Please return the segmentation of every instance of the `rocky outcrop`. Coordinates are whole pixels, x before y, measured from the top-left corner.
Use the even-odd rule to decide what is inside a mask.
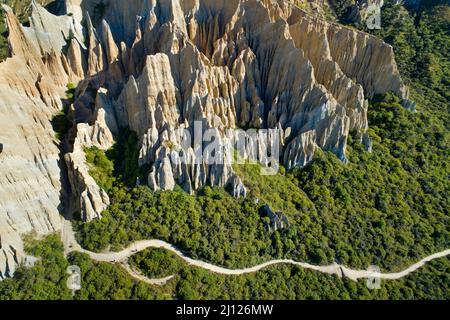
[[[286,215],[281,212],[274,212],[268,205],[264,205],[260,210],[260,214],[263,216],[268,217],[270,222],[266,226],[268,231],[271,232],[275,232],[275,231],[289,228],[290,224],[288,219]]]
[[[370,16],[377,12],[380,13],[381,9],[384,5],[384,0],[357,0],[351,10],[347,19],[350,21],[357,22],[366,21]]]
[[[235,175],[232,179],[231,184],[232,193],[233,197],[238,198],[243,197],[244,199],[247,195],[248,191],[240,177],[239,177]]]
[[[60,54],[63,34],[71,20],[66,17],[55,17],[45,12],[38,5],[34,4],[30,28],[22,27],[10,9],[4,5],[9,33],[9,43],[13,57],[0,64],[0,141],[3,145],[0,160],[0,279],[13,274],[17,265],[25,257],[21,235],[31,232],[42,235],[59,230],[61,225],[60,211],[63,207],[64,190],[62,186],[59,151],[50,121],[53,114],[62,108],[61,98],[64,97],[65,86],[71,80],[72,72],[68,70],[65,57]],[[61,29],[54,29],[56,24],[61,24]]]
[[[88,11],[96,5],[96,1],[85,2],[87,33],[86,54],[81,43],[72,39],[67,55],[68,64],[77,76],[86,75],[85,83],[96,89],[103,87],[109,89],[102,93],[103,104],[110,107],[106,115],[110,130],[118,133],[118,127],[128,127],[137,133],[141,142],[139,165],[148,165],[152,168],[147,182],[155,190],[171,190],[179,183],[188,193],[207,185],[232,186],[235,194],[246,194],[241,183],[237,182],[231,163],[209,164],[204,155],[207,144],[198,149],[192,144],[185,146],[183,141],[174,133],[184,129],[193,137],[195,121],[204,124],[203,132],[214,128],[220,145],[228,145],[234,139],[225,131],[236,128],[277,129],[281,148],[279,158],[287,168],[307,165],[318,148],[333,151],[344,163],[347,138],[350,132],[354,132],[362,138],[368,127],[367,116],[368,99],[376,94],[393,91],[405,99],[408,94],[398,72],[391,47],[372,36],[321,20],[284,1],[230,1],[226,3],[215,1],[154,1],[148,2],[111,0],[105,10],[102,22],[94,26]],[[79,100],[76,109],[78,122],[94,123],[95,110],[88,106],[94,102]],[[79,124],[79,138],[87,142],[102,132],[84,128]],[[261,139],[248,146],[255,148],[257,155],[271,143]],[[80,25],[82,17],[73,13],[73,25]],[[74,13],[79,3],[72,1],[69,6]]]
[[[96,112],[96,119],[93,125],[82,123],[78,124],[76,128],[77,132],[74,144],[74,150],[79,150],[77,149],[96,147],[102,150],[106,150],[112,147],[114,143],[114,139],[111,131],[108,126],[106,122],[106,112],[104,108],[99,108]],[[114,119],[110,121],[114,124]]]
[[[14,267],[23,257],[22,234],[33,230],[44,234],[60,229],[60,212],[69,198],[86,221],[99,217],[110,200],[90,176],[83,151],[85,147],[110,148],[120,127],[128,127],[138,134],[140,141],[140,164],[151,167],[147,183],[155,190],[171,190],[178,184],[190,193],[207,185],[229,187],[235,197],[245,196],[248,190],[234,172],[231,163],[215,162],[217,154],[233,158],[231,146],[236,140],[235,128],[269,129],[268,134],[241,138],[248,143],[243,153],[254,158],[279,142],[280,152],[262,160],[263,167],[278,159],[288,168],[307,165],[319,148],[333,152],[344,162],[348,135],[353,131],[363,138],[367,128],[367,99],[390,90],[406,100],[408,94],[397,69],[392,48],[375,37],[338,25],[323,21],[282,0],[232,0],[228,1],[208,0],[109,0],[100,17],[93,12],[100,4],[95,0],[65,0],[68,15],[54,16],[33,2],[30,27],[22,27],[9,8],[5,7],[12,58],[0,65],[0,202],[0,278],[12,274]],[[59,151],[50,122],[53,114],[61,111],[65,88],[68,82],[78,83],[77,98],[72,108],[74,123],[70,151],[64,157],[68,172],[70,194],[65,194],[64,176],[61,172]],[[209,132],[210,140],[199,146],[186,138]],[[201,123],[202,129],[195,131],[196,123]]]
[[[224,128],[243,127],[290,129],[291,134],[284,153],[284,164],[289,167],[307,164],[317,148],[332,150],[345,162],[346,137],[351,130],[363,134],[367,128],[367,98],[392,90],[402,97],[407,97],[407,89],[402,83],[394,59],[392,48],[372,36],[320,20],[282,1],[275,2],[231,1],[226,6],[206,1],[160,3],[143,8],[133,6],[133,10],[143,10],[136,16],[148,18],[138,28],[127,18],[115,15],[120,5],[113,0],[110,5],[117,9],[105,14],[114,31],[114,23],[124,28],[115,34],[116,39],[120,39],[127,54],[122,56],[122,64],[126,66],[137,60],[140,51],[150,54],[146,59],[139,78],[135,79],[136,66],[127,69],[132,75],[119,99],[120,111],[128,121],[127,125],[146,138],[162,132],[165,125],[176,127],[177,122],[192,126],[193,120],[205,120],[210,127]],[[149,161],[156,160],[148,156],[156,151],[154,146],[151,152],[143,152]],[[157,80],[155,74],[164,77]],[[125,43],[133,44],[130,48]]]
[[[174,126],[178,123],[179,115],[178,105],[181,100],[180,93],[175,85],[175,81],[172,75],[171,67],[168,56],[164,54],[155,54],[147,57],[145,67],[140,76],[136,79],[131,76],[119,98],[117,105],[123,107],[118,110],[118,116],[123,126],[128,126],[140,136],[144,135],[150,128],[154,128],[160,132],[167,125]]]

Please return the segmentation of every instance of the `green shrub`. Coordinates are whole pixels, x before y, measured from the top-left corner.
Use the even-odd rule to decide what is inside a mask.
[[[107,192],[111,190],[115,181],[114,174],[114,163],[108,158],[103,150],[101,150],[94,146],[90,148],[85,148],[86,160],[89,167],[89,174],[93,177],[97,184]]]

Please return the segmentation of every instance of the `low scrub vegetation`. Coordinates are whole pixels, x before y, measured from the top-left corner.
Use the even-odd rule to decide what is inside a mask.
[[[132,278],[120,265],[94,262],[85,254],[73,253],[66,259],[63,254],[63,248],[58,235],[51,235],[40,241],[31,241],[27,247],[28,252],[40,258],[33,268],[20,267],[14,277],[0,282],[0,300],[25,299],[50,300],[134,300],[138,299],[149,300],[176,299],[180,300],[199,299],[241,299],[245,300],[256,299],[366,299],[448,299],[449,286],[448,275],[450,264],[450,259],[446,258],[431,262],[416,272],[401,280],[391,281],[382,281],[380,290],[368,290],[365,280],[357,282],[286,265],[271,267],[257,273],[238,276],[222,276],[200,269],[191,267],[170,253],[155,249],[145,251],[132,258],[147,276],[162,275],[167,271],[174,272],[175,277],[164,286],[158,287],[139,282]],[[81,271],[81,290],[76,292],[74,297],[66,285],[68,275],[67,270],[68,265],[77,265]],[[170,260],[170,270],[160,270],[168,266],[161,258]]]

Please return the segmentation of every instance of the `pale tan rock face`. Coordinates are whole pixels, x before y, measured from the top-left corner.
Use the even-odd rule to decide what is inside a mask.
[[[89,173],[89,166],[86,161],[85,149],[95,147],[101,150],[109,150],[114,144],[113,132],[118,132],[118,127],[107,98],[108,90],[102,89],[97,92],[95,102],[96,106],[93,117],[93,124],[83,123],[78,123],[74,129],[74,140],[71,152],[64,155],[64,160],[67,167],[68,178],[70,185],[71,192],[69,198],[72,207],[70,208],[72,212],[79,212],[83,221],[88,222],[101,217],[101,213],[107,208],[110,203],[109,195],[99,186]]]
[[[133,74],[117,102],[118,108],[129,119],[127,125],[144,137],[141,153],[143,163],[156,164],[149,183],[158,188],[158,172],[166,162],[167,153],[159,158],[155,153],[163,143],[155,136],[164,132],[166,126],[176,128],[178,123],[192,127],[194,120],[204,120],[208,126],[222,130],[239,127],[278,128],[291,131],[290,137],[284,141],[286,147],[282,160],[288,168],[298,165],[302,166],[311,160],[317,147],[335,152],[344,161],[346,140],[350,130],[362,133],[367,129],[367,106],[363,86],[344,73],[332,56],[327,34],[331,25],[309,18],[301,11],[285,3],[246,1],[232,1],[225,4],[218,1],[200,1],[189,3],[175,1],[169,6],[156,6],[151,8],[147,22],[135,40],[126,37],[132,32],[123,30],[115,36],[122,37],[123,43],[133,43],[133,48],[126,48],[127,55],[122,55],[123,65],[130,65],[130,61],[142,60],[136,52],[136,44],[144,38],[143,48],[138,49],[150,54],[137,79],[135,68],[127,68]],[[179,183],[183,185],[188,179],[190,183],[186,190],[196,189],[191,184],[202,186],[213,181],[221,181],[220,186],[233,181],[212,176],[204,164],[199,179],[174,167],[174,177],[180,177]],[[184,11],[184,20],[174,16],[180,12],[179,5]],[[111,22],[121,18],[110,11]],[[232,178],[232,167],[226,169]],[[353,48],[355,56],[359,54],[357,48]],[[158,79],[154,74],[160,74],[164,78]],[[127,21],[122,20],[122,25],[128,25]],[[108,28],[116,30],[112,24]],[[157,121],[156,113],[160,114]]]
[[[190,193],[207,185],[230,186],[235,197],[246,196],[247,188],[235,174],[231,165],[207,164],[207,159],[199,159],[197,148],[193,144],[183,152],[178,151],[183,142],[176,133],[184,128],[192,132],[195,121],[201,121],[206,129],[213,128],[220,144],[226,144],[232,139],[227,129],[239,128],[280,129],[279,134],[270,136],[272,140],[279,139],[282,146],[280,161],[288,168],[307,165],[318,149],[332,151],[344,162],[348,134],[353,131],[363,136],[367,129],[367,99],[390,90],[405,99],[408,94],[397,69],[392,48],[378,39],[357,31],[323,21],[282,0],[109,0],[101,20],[92,22],[87,12],[92,16],[97,0],[66,0],[68,16],[54,16],[35,4],[30,28],[21,27],[10,10],[6,8],[13,57],[0,65],[0,143],[4,146],[0,156],[0,278],[11,274],[23,255],[22,234],[34,230],[41,235],[60,229],[60,212],[65,198],[87,221],[98,218],[109,203],[109,198],[90,176],[83,149],[87,147],[110,148],[121,126],[135,130],[140,139],[140,165],[148,164],[151,168],[147,184],[154,190],[172,190],[177,183]],[[75,125],[72,131],[70,152],[61,157],[50,123],[52,116],[61,109],[65,88],[68,82],[79,83],[73,110]],[[61,164],[66,164],[69,194],[65,194]],[[258,151],[267,143],[258,138],[251,142]],[[176,157],[189,159],[188,164],[178,161]]]
[[[59,37],[45,41],[38,41],[39,35],[32,29],[22,28],[10,9],[5,6],[7,23],[10,31],[10,45],[14,57],[0,64],[0,143],[4,144],[0,158],[0,279],[12,274],[24,255],[21,235],[34,231],[38,236],[60,229],[60,216],[59,211],[63,206],[60,199],[64,192],[61,186],[61,176],[59,152],[50,121],[53,114],[61,108],[61,98],[64,94],[64,87],[69,81],[69,75],[65,72],[63,58],[53,50],[59,50]],[[38,25],[39,18],[35,14],[33,21]],[[40,27],[45,29],[48,24],[41,24]]]
[[[81,49],[80,45],[76,39],[72,39],[70,42],[69,47],[67,54],[67,60],[70,67],[75,77],[78,77],[79,79],[83,79],[85,75],[86,63],[83,55]]]
[[[146,64],[141,76],[136,79],[133,77],[129,80],[120,98],[118,103],[125,106],[125,114],[118,116],[127,121],[127,125],[141,137],[148,129],[155,126],[159,130],[167,124],[171,125],[175,125],[178,121],[179,116],[178,105],[181,99],[178,89],[175,86],[175,82],[172,75],[171,66],[167,55],[163,54],[158,54],[146,57]]]
[[[94,219],[101,218],[101,213],[107,208],[110,203],[109,197],[105,191],[99,187],[93,178],[89,175],[89,168],[86,162],[86,157],[83,149],[78,149],[73,152],[65,155],[65,160],[68,170],[68,176],[72,191],[71,196],[74,202],[74,207],[73,209],[80,213],[83,221],[91,221]]]
[[[24,256],[22,235],[32,232],[39,236],[58,231],[61,226],[61,212],[69,206],[65,201],[68,197],[63,185],[66,177],[63,173],[59,148],[51,123],[52,117],[62,109],[62,100],[65,96],[66,84],[84,78],[83,54],[79,46],[74,44],[80,41],[84,41],[82,37],[71,41],[72,47],[66,57],[61,52],[70,34],[77,36],[79,30],[75,26],[72,17],[55,17],[37,4],[33,4],[30,28],[22,27],[10,9],[5,6],[7,24],[10,32],[9,40],[12,57],[0,64],[0,142],[4,146],[0,156],[0,279],[12,275]],[[92,206],[86,202],[86,207]]]

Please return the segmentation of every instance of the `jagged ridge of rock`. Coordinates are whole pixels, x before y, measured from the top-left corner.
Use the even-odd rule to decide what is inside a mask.
[[[148,184],[154,189],[171,189],[178,183],[189,192],[207,184],[224,186],[236,180],[231,166],[210,166],[198,159],[194,165],[180,166],[173,162],[174,152],[182,143],[174,134],[180,128],[192,130],[194,121],[204,121],[206,128],[216,128],[224,145],[230,138],[225,133],[226,128],[247,127],[281,129],[283,151],[281,157],[286,168],[308,164],[318,148],[335,152],[344,162],[347,137],[352,130],[362,137],[367,128],[367,98],[391,90],[405,99],[408,94],[397,69],[392,48],[376,38],[364,33],[323,21],[284,1],[198,1],[110,1],[102,23],[97,26],[97,33],[88,18],[89,38],[88,73],[98,85],[108,87],[116,99],[112,103],[121,126],[126,126],[137,132],[142,142],[140,163],[153,165]],[[192,148],[180,154],[180,157],[196,159],[196,151]]]
[[[101,213],[107,208],[110,203],[109,197],[105,191],[101,189],[89,173],[89,167],[86,162],[85,148],[96,147],[101,150],[107,150],[114,145],[114,140],[113,135],[107,124],[106,110],[101,107],[101,94],[98,94],[98,107],[95,112],[95,121],[93,125],[83,123],[79,123],[76,127],[76,136],[73,145],[73,150],[65,155],[64,159],[67,167],[68,177],[71,189],[70,201],[73,205],[71,209],[80,213],[83,221],[90,221],[97,218],[101,218]],[[109,125],[114,128],[114,122]]]
[[[55,17],[47,12],[41,7],[34,5],[30,28],[22,27],[10,9],[5,6],[7,24],[9,31],[9,43],[13,57],[0,64],[0,141],[3,147],[0,157],[0,279],[11,275],[24,255],[21,235],[33,231],[41,235],[60,229],[60,210],[62,206],[61,198],[63,194],[59,161],[59,152],[50,121],[52,117],[62,106],[61,99],[64,95],[64,88],[71,78],[66,59],[60,53],[63,43],[62,33],[68,30],[71,20],[67,17]],[[54,24],[60,25],[61,29],[55,29]]]
[[[307,164],[319,148],[332,151],[344,162],[347,137],[352,130],[363,137],[367,129],[367,99],[376,94],[391,91],[406,99],[408,94],[398,72],[391,47],[374,37],[338,25],[325,22],[284,1],[230,0],[110,0],[103,10],[103,19],[98,20],[98,0],[66,0],[67,15],[55,17],[33,1],[30,28],[22,27],[6,7],[12,57],[0,66],[0,142],[4,148],[0,155],[0,277],[11,275],[23,255],[20,235],[33,230],[41,234],[60,229],[59,211],[65,198],[70,200],[70,209],[80,211],[86,221],[100,216],[110,199],[89,175],[83,149],[92,146],[108,149],[122,126],[135,130],[140,139],[140,165],[151,165],[148,183],[154,190],[171,190],[178,183],[189,193],[206,185],[230,186],[235,197],[246,196],[247,189],[229,164],[209,164],[198,155],[203,151],[192,145],[182,151],[183,137],[179,134],[184,128],[193,133],[195,121],[201,121],[205,129],[213,129],[224,147],[232,140],[229,129],[242,127],[280,130],[271,132],[267,141],[258,136],[249,140],[248,153],[263,149],[278,140],[282,146],[280,160],[288,168]],[[77,98],[71,109],[75,124],[71,132],[71,148],[64,158],[68,171],[68,184],[63,186],[59,152],[50,123],[51,116],[61,109],[65,86],[69,81],[78,83]],[[190,159],[187,163],[176,159]]]

